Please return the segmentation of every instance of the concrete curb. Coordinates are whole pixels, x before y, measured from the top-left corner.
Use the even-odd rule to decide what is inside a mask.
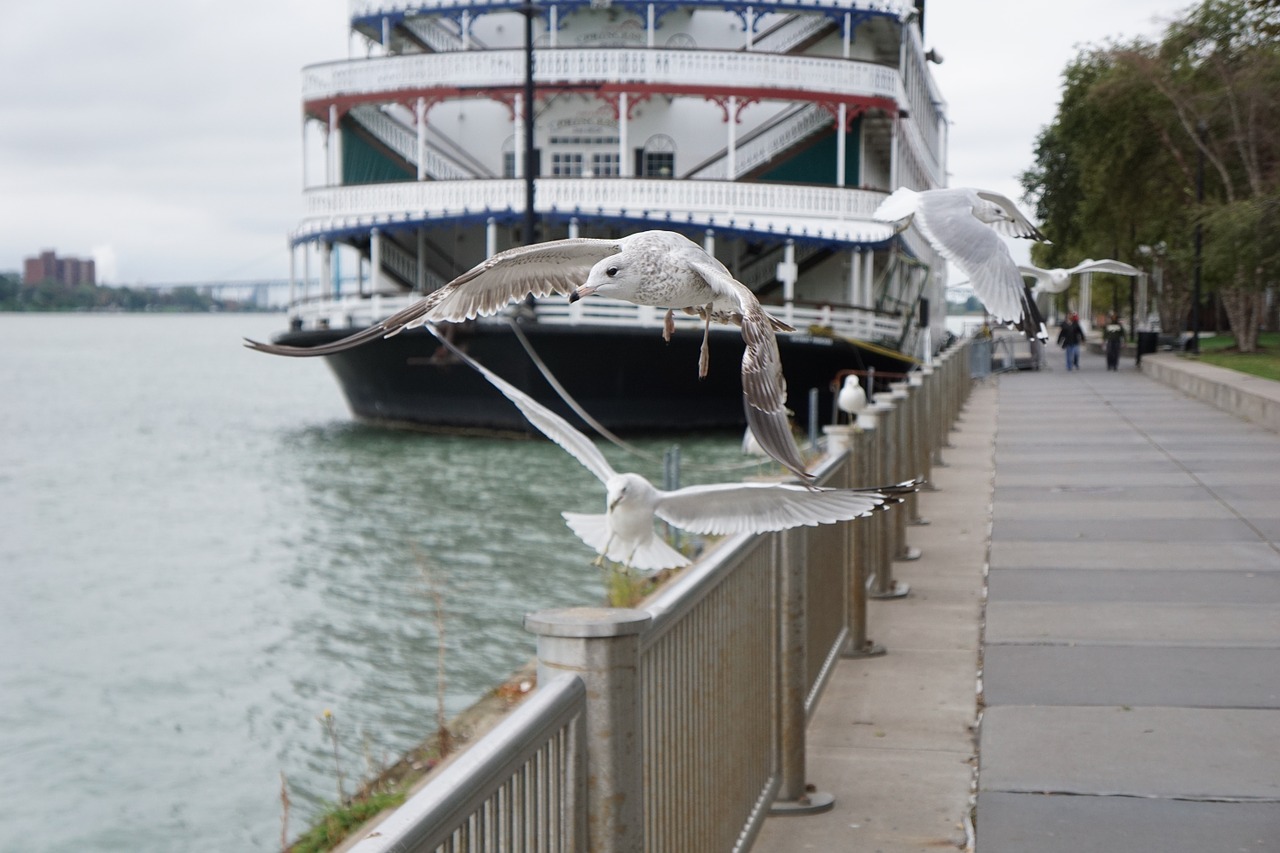
[[[1280,432],[1280,382],[1250,375],[1189,359],[1178,355],[1165,353],[1144,355],[1141,365],[1142,371],[1151,378],[1229,413],[1274,432]]]

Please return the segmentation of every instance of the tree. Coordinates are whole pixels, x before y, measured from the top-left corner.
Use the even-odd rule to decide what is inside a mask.
[[[1195,261],[1191,235],[1197,221],[1205,233],[1204,273],[1207,290],[1218,290],[1242,350],[1253,351],[1266,289],[1275,286],[1278,275],[1273,226],[1280,154],[1280,46],[1273,34],[1280,28],[1280,4],[1272,0],[1205,0],[1168,25],[1161,42],[1116,43],[1083,51],[1064,71],[1064,92],[1055,120],[1038,138],[1036,165],[1022,176],[1023,185],[1056,246],[1032,250],[1041,266],[1070,266],[1083,257],[1135,258],[1138,245],[1168,244],[1163,263],[1165,289],[1158,296],[1163,328],[1181,328]],[[1197,205],[1196,182],[1198,159],[1206,163],[1205,204]]]

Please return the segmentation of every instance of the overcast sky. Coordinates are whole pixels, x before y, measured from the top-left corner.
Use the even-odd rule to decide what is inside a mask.
[[[22,259],[45,249],[98,260],[99,280],[122,285],[287,277],[286,235],[301,218],[301,67],[347,56],[346,0],[132,0],[11,3],[0,38],[0,271],[21,269]],[[989,188],[1019,199],[1018,175],[1031,165],[1036,134],[1055,114],[1062,70],[1081,47],[1115,37],[1154,36],[1189,3],[1158,0],[928,0],[924,39],[945,61],[934,69],[951,117],[950,184]]]

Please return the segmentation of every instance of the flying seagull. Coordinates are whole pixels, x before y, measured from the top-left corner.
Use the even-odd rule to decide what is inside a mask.
[[[1060,293],[1067,289],[1074,274],[1088,272],[1101,272],[1132,276],[1140,275],[1141,271],[1137,268],[1125,263],[1110,259],[1097,260],[1087,259],[1071,268],[1044,269],[1030,265],[1019,265],[1018,270],[1022,275],[1032,277],[1037,281],[1033,289],[1033,295],[1044,293]]]
[[[684,566],[691,562],[654,533],[655,516],[690,532],[710,534],[775,531],[803,525],[812,526],[857,518],[902,501],[902,496],[920,487],[916,481],[882,489],[828,489],[781,483],[728,483],[690,486],[673,491],[659,490],[639,474],[616,472],[593,442],[569,423],[461,351],[428,323],[427,328],[460,360],[480,373],[517,407],[532,424],[591,471],[606,487],[606,513],[597,515],[562,512],[570,529],[598,553],[597,565],[606,559],[645,571]]]
[[[1049,339],[1042,318],[1007,247],[998,235],[1028,238],[1047,242],[1047,238],[1029,221],[1007,197],[990,191],[967,188],[950,188],[920,191],[900,188],[883,201],[874,213],[876,219],[900,224],[900,230],[914,223],[935,250],[966,274],[975,294],[991,314],[1004,321],[1018,325],[1029,338]]]
[[[567,295],[572,302],[595,293],[647,306],[668,308],[663,335],[669,339],[674,329],[673,310],[700,315],[705,323],[698,375],[708,372],[710,322],[739,324],[745,346],[742,364],[742,384],[747,422],[766,452],[806,482],[810,479],[789,428],[785,406],[786,390],[775,333],[794,329],[766,313],[751,290],[733,278],[725,266],[695,243],[674,231],[650,230],[615,239],[569,238],[514,248],[496,254],[409,307],[372,326],[333,343],[312,347],[294,347],[247,341],[248,347],[277,355],[296,356],[330,355],[375,339],[436,322],[457,322],[495,313],[526,296]]]

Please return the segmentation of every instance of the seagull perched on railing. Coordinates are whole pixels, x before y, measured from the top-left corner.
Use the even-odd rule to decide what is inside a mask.
[[[479,372],[518,408],[533,426],[579,461],[606,486],[606,513],[597,515],[562,512],[570,528],[598,554],[597,565],[607,559],[642,571],[681,567],[691,562],[655,534],[654,517],[691,532],[709,534],[757,533],[849,520],[901,502],[902,496],[920,488],[916,481],[879,489],[839,489],[808,487],[784,483],[741,482],[691,486],[671,491],[659,490],[640,474],[615,472],[596,445],[568,422],[462,352],[431,325],[425,325],[459,360]]]
[[[867,397],[857,376],[849,373],[845,377],[841,388],[837,395],[836,403],[838,408],[849,416],[851,422],[856,420],[857,416],[867,405]]]
[[[1069,287],[1073,275],[1086,272],[1101,272],[1132,276],[1141,275],[1141,270],[1128,264],[1110,259],[1097,260],[1087,259],[1071,268],[1044,269],[1031,265],[1019,265],[1018,270],[1022,275],[1032,277],[1036,280],[1033,290],[1033,295],[1061,293]]]
[[[1047,238],[1029,221],[1007,197],[990,191],[967,188],[950,188],[919,191],[900,188],[883,201],[874,213],[877,220],[899,223],[899,231],[914,223],[933,248],[966,274],[975,294],[990,313],[999,319],[1016,325],[1031,339],[1048,340],[1042,318],[1007,247],[998,235],[1029,238],[1047,242]]]
[[[295,347],[247,341],[248,347],[277,355],[298,356],[328,355],[430,323],[462,321],[496,313],[507,305],[531,295],[565,294],[571,302],[596,293],[641,305],[668,308],[663,333],[668,340],[674,331],[674,309],[701,316],[705,323],[698,376],[706,377],[709,360],[709,331],[711,322],[739,324],[745,347],[742,362],[742,382],[746,420],[765,451],[807,483],[810,478],[790,430],[785,407],[786,389],[775,332],[795,329],[766,313],[751,290],[736,280],[722,263],[682,234],[654,229],[616,239],[570,238],[510,249],[496,254],[409,307],[364,330],[334,342],[313,347]]]

